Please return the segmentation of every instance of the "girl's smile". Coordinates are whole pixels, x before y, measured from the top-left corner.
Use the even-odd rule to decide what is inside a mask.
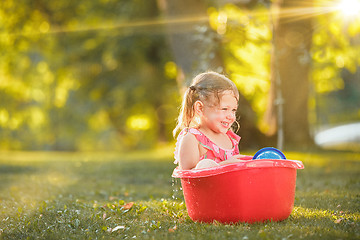
[[[201,128],[205,129],[210,130],[214,133],[226,133],[230,128],[236,119],[236,114],[238,102],[236,98],[231,91],[225,91],[220,98],[220,103],[216,106],[212,106],[204,105],[204,107],[201,115],[202,121]]]

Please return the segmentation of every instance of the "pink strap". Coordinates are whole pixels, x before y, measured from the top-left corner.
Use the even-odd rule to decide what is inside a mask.
[[[239,154],[239,150],[238,145],[241,138],[241,137],[237,135],[233,132],[230,129],[227,133],[227,134],[232,142],[233,148],[231,149],[224,149],[219,147],[214,143],[205,135],[197,129],[195,128],[187,128],[182,130],[177,138],[177,140],[174,154],[175,158],[174,164],[178,164],[179,162],[179,155],[178,157],[180,143],[183,137],[189,132],[195,136],[195,137],[202,146],[208,150],[205,155],[200,158],[200,160],[207,158],[215,160],[216,162],[220,162],[225,160],[231,157],[231,156]]]

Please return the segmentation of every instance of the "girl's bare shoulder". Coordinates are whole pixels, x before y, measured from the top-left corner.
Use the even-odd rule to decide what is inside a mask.
[[[182,143],[197,144],[197,140],[195,136],[189,132],[188,132],[183,136],[182,141]]]

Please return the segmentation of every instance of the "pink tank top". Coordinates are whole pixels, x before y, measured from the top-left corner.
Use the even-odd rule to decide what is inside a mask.
[[[232,156],[239,154],[239,149],[238,145],[241,137],[236,134],[230,130],[226,133],[233,145],[232,149],[225,149],[218,146],[214,143],[206,136],[196,128],[184,128],[180,133],[177,138],[177,140],[174,155],[175,155],[175,159],[174,163],[177,164],[179,163],[179,149],[180,143],[183,137],[188,133],[193,134],[200,144],[207,150],[206,154],[200,157],[200,160],[205,159],[213,159],[218,163],[224,161],[228,159]]]

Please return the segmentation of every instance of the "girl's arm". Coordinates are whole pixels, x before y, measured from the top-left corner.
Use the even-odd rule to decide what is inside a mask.
[[[193,134],[191,134],[187,133],[182,139],[180,143],[179,152],[179,164],[180,168],[184,170],[188,170],[196,167],[197,163],[198,163],[200,158],[199,145],[197,140]]]

